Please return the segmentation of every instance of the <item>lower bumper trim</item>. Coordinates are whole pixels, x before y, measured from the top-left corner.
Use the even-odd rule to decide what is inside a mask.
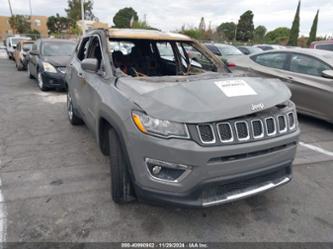
[[[230,193],[222,199],[218,200],[203,202],[203,207],[207,207],[225,203],[240,199],[249,197],[274,188],[279,186],[285,184],[291,180],[291,178],[287,177],[285,177],[276,182],[269,182],[259,187],[249,189],[245,189],[239,192]]]

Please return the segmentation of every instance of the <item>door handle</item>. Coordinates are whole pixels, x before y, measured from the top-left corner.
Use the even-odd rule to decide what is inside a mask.
[[[287,76],[286,79],[287,82],[291,83],[294,79],[293,77],[289,76]]]

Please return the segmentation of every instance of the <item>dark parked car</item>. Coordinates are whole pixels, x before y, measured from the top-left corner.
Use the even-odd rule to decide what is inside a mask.
[[[118,203],[127,202],[136,198],[153,202],[202,207],[220,204],[251,196],[287,183],[291,178],[291,166],[295,155],[299,133],[295,106],[290,100],[290,91],[280,80],[236,75],[227,70],[219,59],[197,42],[184,35],[148,30],[111,29],[107,31],[98,30],[92,31],[83,36],[67,70],[66,81],[68,85],[67,102],[68,120],[74,125],[85,123],[93,132],[103,153],[110,156],[111,182],[111,189],[113,200]],[[194,51],[201,54],[194,63],[187,51]]]
[[[243,54],[248,55],[261,52],[263,51],[262,49],[258,47],[248,46],[239,46],[237,47]]]
[[[206,43],[205,46],[214,54],[220,58],[223,62],[223,63],[229,67],[234,67],[235,65],[229,62],[229,58],[236,56],[242,56],[243,54],[241,51],[234,46],[225,44],[215,43]]]
[[[292,92],[292,100],[296,103],[298,112],[319,118],[333,123],[333,114],[332,110],[333,102],[333,52],[323,50],[311,49],[302,49],[298,49],[278,50],[266,52],[243,58],[233,58],[232,62],[242,69],[247,68],[262,73],[271,77],[279,78],[285,81]]]
[[[65,75],[67,65],[70,60],[75,48],[76,44],[75,42],[67,40],[53,39],[38,39],[34,44],[31,51],[29,53],[28,63],[27,65],[28,77],[37,79],[39,88],[43,91],[50,89],[64,89],[65,87],[64,77]]]
[[[243,55],[243,54],[239,49],[234,46],[225,44],[215,43],[206,43],[205,46],[213,53],[219,57],[225,59],[235,56]]]

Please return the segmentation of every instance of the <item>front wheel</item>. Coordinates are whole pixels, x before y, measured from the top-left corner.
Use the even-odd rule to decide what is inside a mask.
[[[117,133],[112,129],[110,129],[109,132],[110,165],[111,177],[111,192],[113,201],[117,203],[127,203],[134,200],[135,196],[131,181],[125,156],[122,150],[120,142]]]
[[[70,94],[68,90],[67,93],[67,113],[69,121],[73,126],[82,125],[83,123],[82,119],[76,115],[74,106],[73,105],[72,99]]]
[[[29,63],[27,63],[27,74],[30,79],[34,78],[33,77],[31,73]]]
[[[37,76],[38,86],[39,87],[41,91],[45,91],[48,89],[44,86],[46,85],[44,84],[41,72],[38,70]]]
[[[24,66],[22,62],[20,60],[17,64],[16,62],[16,67],[18,71],[20,71],[24,70]]]

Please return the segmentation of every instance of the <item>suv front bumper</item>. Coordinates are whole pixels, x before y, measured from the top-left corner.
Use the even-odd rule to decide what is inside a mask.
[[[300,130],[286,135],[265,140],[248,143],[224,146],[203,147],[190,140],[171,139],[167,140],[146,135],[132,130],[127,139],[127,150],[131,166],[131,174],[138,199],[146,200],[150,202],[174,204],[182,206],[199,207],[216,205],[244,198],[282,185],[290,181],[292,173],[291,166],[295,156]],[[163,182],[153,178],[145,163],[146,157],[173,163],[191,166],[191,172],[179,182]]]

